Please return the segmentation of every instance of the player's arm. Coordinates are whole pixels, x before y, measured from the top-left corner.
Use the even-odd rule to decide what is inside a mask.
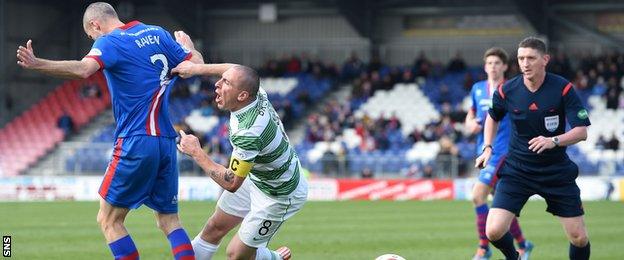
[[[499,122],[495,120],[488,114],[486,118],[484,129],[484,146],[481,155],[477,158],[475,163],[475,167],[480,168],[484,168],[487,164],[491,156],[493,148],[492,144],[497,134],[499,126]]]
[[[503,90],[503,86],[499,86],[498,90],[494,92],[492,100],[492,105],[488,112],[484,125],[484,145],[483,150],[480,156],[476,159],[475,163],[475,167],[480,168],[486,167],[489,160],[493,151],[492,145],[494,141],[498,131],[499,125],[499,121],[505,117],[507,112],[506,107],[506,103],[505,96]]]
[[[475,97],[475,90],[477,87],[475,83],[472,88],[470,94],[471,99],[471,104],[470,108],[469,108],[466,116],[464,125],[466,130],[465,133],[471,134],[475,134],[479,133],[482,129],[481,123],[477,121],[476,117],[477,105],[477,101]]]
[[[227,63],[211,64],[196,64],[188,61],[184,61],[172,70],[172,73],[176,73],[183,78],[188,78],[197,75],[220,76],[231,67],[236,66],[236,64]]]
[[[183,46],[187,49],[191,51],[192,55],[191,59],[189,59],[190,62],[198,64],[203,64],[204,62],[202,54],[198,51],[195,49],[194,44],[191,39],[190,36],[183,31],[175,31],[174,34],[176,42],[177,42]]]
[[[190,156],[204,171],[211,178],[224,189],[231,192],[235,192],[242,184],[247,174],[241,176],[240,174],[231,169],[214,162],[201,148],[198,138],[192,135],[187,135],[181,129],[180,131],[181,138],[180,142],[177,146],[180,151]],[[233,163],[229,164],[233,166]]]
[[[559,146],[567,146],[572,145],[585,140],[587,139],[587,127],[585,126],[578,126],[573,128],[567,132],[561,135],[557,136],[557,137],[559,141]]]
[[[22,46],[19,46],[17,52],[17,64],[24,68],[34,70],[49,75],[57,77],[76,79],[83,79],[88,77],[100,69],[98,62],[90,58],[84,58],[80,61],[76,60],[72,60],[56,61],[39,58],[35,56],[32,46],[32,40],[27,40],[26,47]]]
[[[540,136],[533,138],[529,141],[529,148],[530,150],[539,154],[548,149],[554,148],[558,146],[567,146],[575,144],[579,142],[587,139],[587,126],[578,126],[573,128],[567,132],[561,135],[552,137],[548,137]]]
[[[471,134],[475,134],[479,132],[481,130],[481,126],[477,120],[476,119],[476,114],[473,107],[471,107],[468,111],[465,120],[465,126],[467,133]]]

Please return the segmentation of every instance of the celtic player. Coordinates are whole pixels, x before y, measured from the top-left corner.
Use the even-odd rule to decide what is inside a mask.
[[[221,79],[216,83],[216,102],[219,109],[230,111],[230,142],[234,148],[228,168],[213,162],[207,154],[202,151],[198,139],[181,131],[179,150],[188,155],[216,182],[226,190],[218,201],[215,212],[208,220],[202,231],[192,242],[197,259],[211,259],[223,237],[232,229],[240,224],[240,228],[227,247],[228,259],[290,259],[290,249],[282,247],[275,251],[267,250],[267,244],[285,220],[292,216],[301,209],[307,198],[307,183],[301,175],[300,165],[297,156],[286,135],[279,117],[268,100],[266,92],[259,87],[259,78],[256,71],[248,67],[234,64],[203,64],[197,66],[189,62],[183,62],[171,71],[185,78],[195,75],[221,75]]]

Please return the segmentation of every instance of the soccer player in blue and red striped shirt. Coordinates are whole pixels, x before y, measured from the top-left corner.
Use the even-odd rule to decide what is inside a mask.
[[[477,228],[479,239],[479,246],[472,260],[488,260],[491,256],[491,252],[489,246],[489,241],[486,235],[486,221],[489,210],[487,202],[487,197],[495,186],[498,179],[497,173],[505,159],[507,153],[510,134],[510,119],[507,117],[500,122],[496,138],[492,146],[487,148],[493,148],[492,156],[485,168],[480,170],[478,180],[473,187],[472,198],[475,207]],[[487,80],[477,82],[473,86],[471,92],[471,98],[472,104],[471,108],[468,112],[465,122],[466,127],[471,134],[477,134],[477,151],[480,152],[485,149],[483,139],[483,126],[492,103],[492,97],[494,93],[505,81],[505,73],[508,67],[508,54],[501,48],[494,47],[487,50],[484,55],[484,69],[487,74]],[[532,243],[525,239],[522,232],[517,217],[511,223],[510,231],[517,242],[519,247],[518,250],[524,260],[528,259],[530,253],[533,247]]]
[[[508,81],[494,93],[493,104],[485,123],[484,136],[485,149],[474,165],[482,168],[486,166],[492,155],[492,145],[499,123],[507,115],[513,123],[508,154],[500,170],[493,203],[487,218],[486,233],[489,240],[509,259],[518,259],[518,254],[514,247],[512,237],[508,231],[513,218],[518,216],[529,197],[537,193],[547,201],[547,211],[558,217],[570,242],[569,249],[569,259],[589,259],[590,247],[583,216],[584,212],[580,196],[580,190],[575,181],[578,174],[578,166],[566,155],[566,146],[575,144],[587,138],[587,128],[590,124],[587,111],[583,106],[569,81],[560,76],[546,72],[545,68],[550,58],[546,51],[546,44],[541,40],[530,36],[519,43],[517,57],[522,74]],[[570,125],[570,130],[566,132],[566,123]]]
[[[190,241],[179,220],[177,199],[178,183],[177,155],[175,139],[177,135],[168,117],[168,97],[171,87],[178,78],[170,75],[170,70],[185,60],[203,64],[202,56],[195,49],[188,35],[182,32],[176,32],[176,41],[163,28],[134,21],[125,24],[120,21],[113,7],[107,3],[99,2],[88,5],[83,18],[83,24],[86,34],[95,41],[89,54],[80,61],[54,61],[37,58],[34,54],[30,39],[26,47],[20,46],[17,51],[18,65],[54,76],[74,78],[85,78],[102,69],[108,82],[116,124],[114,153],[107,169],[99,191],[101,197],[98,221],[115,259],[138,259],[139,255],[134,243],[124,226],[124,220],[128,212],[144,204],[155,210],[158,227],[168,236],[175,259],[194,259],[194,253]]]

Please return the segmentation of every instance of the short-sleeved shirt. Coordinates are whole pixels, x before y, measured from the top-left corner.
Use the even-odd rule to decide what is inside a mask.
[[[250,180],[265,194],[275,196],[288,195],[296,189],[299,183],[300,175],[299,161],[295,151],[291,146],[280,119],[267,97],[266,92],[261,88],[255,101],[243,108],[231,113],[229,129],[230,141],[233,147],[232,157],[252,163],[253,165],[249,175]]]
[[[492,97],[498,86],[489,86],[488,81],[479,81],[472,86],[471,93],[471,98],[472,104],[471,108],[474,113],[475,117],[479,124],[483,127],[489,110],[492,105]],[[495,164],[499,161],[499,159],[507,153],[510,134],[510,122],[509,117],[504,117],[500,122],[496,138],[492,144],[493,150],[491,161]],[[482,152],[484,143],[484,135],[482,130],[477,136],[477,148],[476,153],[479,154]]]
[[[151,25],[146,25],[137,21],[132,21],[97,39],[86,57],[95,59],[103,70],[107,80],[109,90],[111,94],[113,111],[116,122],[115,138],[120,138],[138,135],[173,137],[177,136],[168,116],[168,97],[171,87],[177,78],[170,75],[170,70],[186,59],[191,58],[191,53],[175,41],[167,31],[160,27]]]
[[[561,146],[546,150],[540,154],[530,151],[528,142],[532,139],[539,136],[551,137],[560,135],[565,133],[566,123],[572,128],[580,126],[589,126],[590,124],[587,111],[580,101],[571,83],[562,77],[551,73],[546,73],[544,83],[536,92],[532,92],[525,86],[522,75],[515,77],[507,82],[494,93],[493,105],[488,114],[495,120],[500,121],[507,114],[512,122],[512,130],[509,145],[509,151],[506,160],[521,165],[536,176],[545,175],[556,175],[561,174],[563,179],[569,179],[566,172],[541,172],[541,166],[570,161],[566,153],[566,146]],[[551,180],[558,176],[547,176]]]

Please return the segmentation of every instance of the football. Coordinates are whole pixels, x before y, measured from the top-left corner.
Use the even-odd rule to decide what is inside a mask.
[[[385,254],[380,256],[379,256],[374,260],[404,260],[406,259],[398,255],[394,254]]]

